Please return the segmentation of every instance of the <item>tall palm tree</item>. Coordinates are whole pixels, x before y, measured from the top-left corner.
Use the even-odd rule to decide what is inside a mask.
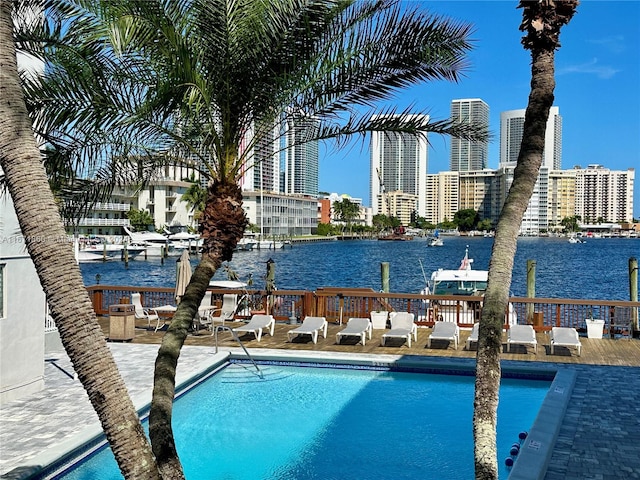
[[[532,194],[542,160],[547,119],[554,100],[555,79],[554,74],[555,50],[560,47],[559,39],[560,29],[572,19],[578,4],[578,0],[541,0],[537,1],[521,1],[518,7],[523,9],[523,21],[519,29],[526,33],[522,41],[524,48],[531,51],[532,61],[531,87],[523,129],[523,136],[513,181],[498,222],[490,261],[488,282],[480,324],[477,358],[473,425],[475,469],[476,479],[498,479],[496,439],[497,409],[501,371],[500,365],[501,337],[505,312],[507,308],[519,227]]]
[[[126,388],[105,340],[75,261],[71,244],[67,241],[62,221],[47,179],[24,100],[17,68],[15,46],[13,37],[12,2],[2,1],[0,5],[0,107],[0,166],[4,174],[9,193],[13,199],[17,216],[26,245],[47,298],[51,314],[59,331],[62,342],[97,414],[123,474],[127,478],[160,478],[152,452]]]
[[[312,116],[320,122],[302,141],[334,139],[342,146],[351,136],[383,131],[425,136],[430,132],[482,141],[488,133],[477,126],[447,120],[431,121],[408,110],[398,112],[392,107],[377,112],[374,105],[406,86],[434,79],[458,80],[466,66],[465,55],[471,47],[471,27],[411,8],[403,8],[397,0],[242,0],[140,0],[92,2],[49,0],[51,20],[39,33],[50,38],[42,54],[50,54],[55,64],[65,66],[45,81],[25,82],[32,114],[44,138],[78,160],[110,157],[105,172],[130,171],[123,167],[109,167],[132,158],[148,172],[156,161],[196,161],[210,182],[200,226],[204,252],[160,347],[155,368],[153,400],[150,415],[150,435],[156,458],[165,477],[179,478],[183,476],[173,439],[171,418],[176,366],[187,331],[212,276],[231,256],[247,225],[239,182],[244,170],[256,166],[253,147],[274,131],[274,124],[302,116]],[[37,38],[24,31],[24,45],[38,48]]]

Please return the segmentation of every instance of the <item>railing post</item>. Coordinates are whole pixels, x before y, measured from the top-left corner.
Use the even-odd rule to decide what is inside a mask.
[[[634,302],[638,302],[638,259],[632,256],[629,260],[629,279],[630,297],[630,301]],[[637,331],[640,327],[638,324],[638,308],[634,307],[632,310],[632,330],[631,335],[633,338],[633,330]]]

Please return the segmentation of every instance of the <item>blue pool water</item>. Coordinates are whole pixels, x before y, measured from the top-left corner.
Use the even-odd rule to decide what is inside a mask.
[[[188,480],[217,480],[296,480],[361,478],[386,480],[390,478],[417,479],[453,479],[474,478],[472,427],[474,377],[415,373],[270,365],[262,366],[265,378],[260,380],[250,365],[231,365],[176,400],[173,421],[179,453]],[[498,430],[500,479],[508,476],[504,461],[519,433],[531,427],[551,381],[503,379],[501,384]],[[105,448],[62,478],[69,479],[122,479],[110,450]]]

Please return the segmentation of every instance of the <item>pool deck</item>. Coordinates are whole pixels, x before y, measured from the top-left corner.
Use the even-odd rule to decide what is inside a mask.
[[[521,347],[510,353],[503,352],[504,367],[553,369],[566,368],[576,370],[576,379],[544,479],[557,480],[640,478],[640,391],[640,340],[582,339],[582,356],[564,349],[557,349],[555,355],[550,355],[547,334],[538,333],[538,355]],[[0,473],[3,479],[26,478],[34,466],[45,463],[75,444],[100,432],[99,423],[82,387],[74,377],[69,360],[64,352],[55,352],[45,359],[45,390],[3,406],[0,410]],[[295,326],[278,323],[274,337],[264,336],[261,342],[241,337],[250,351],[321,358],[333,357],[352,358],[355,354],[371,361],[399,361],[418,357],[432,363],[473,365],[476,352],[463,349],[468,332],[461,332],[461,344],[457,350],[445,344],[436,344],[431,348],[425,347],[431,329],[420,327],[417,341],[411,347],[396,345],[380,347],[381,330],[376,330],[365,346],[350,341],[341,346],[335,343],[335,335],[342,327],[330,324],[327,339],[321,337],[316,345],[306,338],[287,342],[287,332]],[[131,343],[113,342],[109,344],[136,407],[141,408],[150,401],[154,361],[162,334],[137,327],[135,339]],[[212,336],[202,331],[198,336],[190,335],[183,349],[178,368],[178,384],[219,360],[228,351],[242,353],[226,332],[219,337],[220,354],[216,355]],[[101,319],[104,332],[108,335],[108,321]]]

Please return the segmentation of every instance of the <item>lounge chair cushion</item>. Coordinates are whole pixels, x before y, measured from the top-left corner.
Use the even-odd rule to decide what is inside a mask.
[[[454,347],[456,350],[458,345],[459,339],[459,328],[457,324],[452,322],[444,321],[436,321],[432,332],[428,338],[428,347],[431,347],[431,340],[445,340],[450,341],[454,343]]]
[[[575,328],[565,327],[553,327],[550,334],[550,353],[553,354],[555,346],[573,347],[577,349],[578,356],[581,356],[581,344],[577,330]]]
[[[408,346],[411,347],[411,340],[412,336],[417,342],[417,327],[414,322],[414,314],[406,312],[393,312],[390,316],[391,329],[389,331],[382,335],[381,341],[381,345],[385,346],[386,339],[391,338],[405,338]]]
[[[530,345],[534,347],[534,353],[537,354],[537,342],[533,326],[529,325],[511,325],[508,330],[507,341],[507,352],[509,352],[511,344]]]
[[[300,326],[292,330],[287,333],[289,341],[290,343],[294,337],[300,335],[310,335],[314,344],[318,343],[317,342],[319,332],[322,332],[324,338],[326,338],[328,325],[325,317],[306,316],[305,318]]]
[[[363,346],[365,345],[367,332],[370,340],[372,333],[372,322],[367,318],[350,318],[345,328],[336,334],[336,343],[340,343],[341,338],[344,336],[359,336]]]

